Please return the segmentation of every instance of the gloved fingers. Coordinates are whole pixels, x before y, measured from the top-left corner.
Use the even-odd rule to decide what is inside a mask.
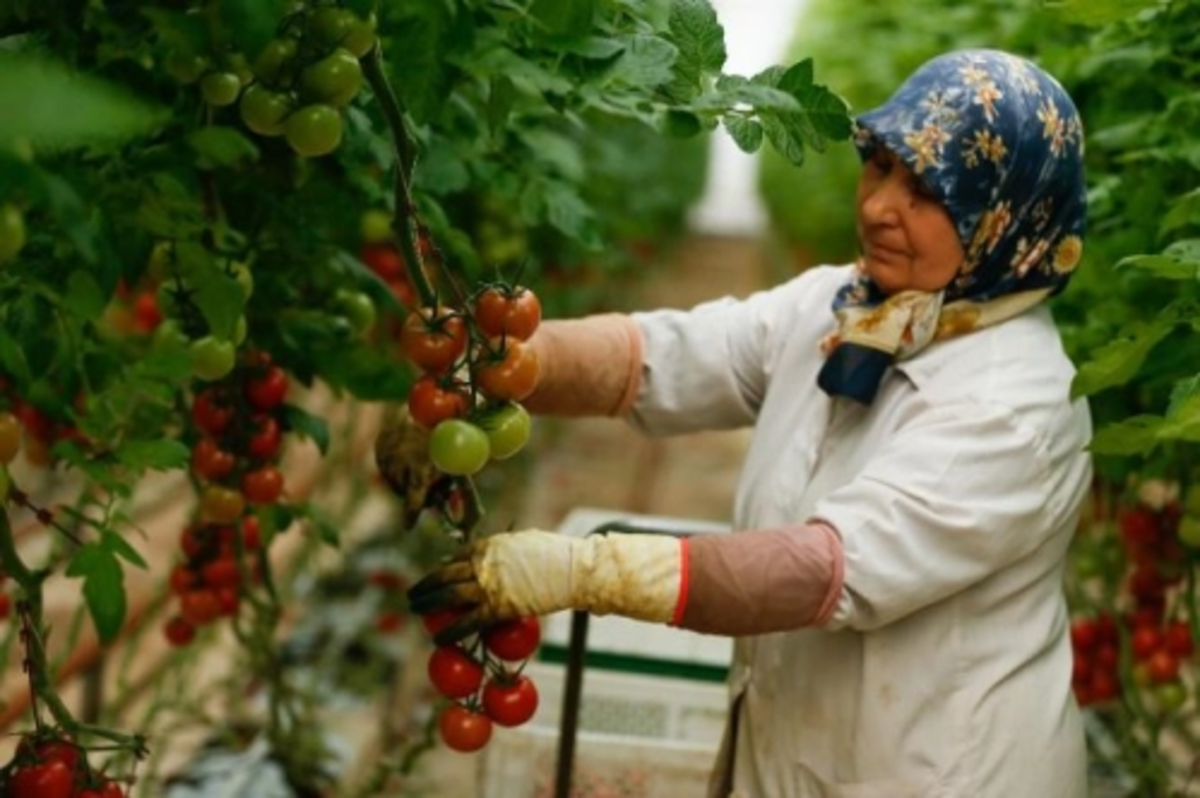
[[[436,645],[441,646],[454,644],[480,631],[494,622],[489,619],[483,605],[477,605],[465,612],[457,619],[434,634],[433,639]]]
[[[478,605],[485,600],[485,594],[481,586],[473,578],[466,581],[444,581],[439,573],[429,575],[434,578],[427,577],[416,584],[408,593],[409,604],[412,611],[422,615],[441,610],[464,606]]]

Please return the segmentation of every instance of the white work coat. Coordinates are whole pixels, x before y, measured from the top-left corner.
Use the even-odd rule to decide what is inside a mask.
[[[836,326],[830,307],[836,289],[850,278],[849,267],[820,267],[744,300],[722,299],[685,311],[668,310],[634,314],[644,336],[643,380],[631,420],[651,435],[754,426],[734,510],[734,529],[780,528],[822,519],[838,531],[844,545],[844,584],[833,618],[821,628],[738,639],[731,674],[731,725],[716,776],[732,766],[733,795],[766,798],[1071,798],[1086,795],[1084,734],[1070,687],[1072,660],[1062,583],[1064,559],[1091,476],[1087,404],[1068,400],[1073,371],[1047,307],[1038,307],[998,325],[938,343],[890,369],[870,407],[827,396],[817,385],[821,339]]]

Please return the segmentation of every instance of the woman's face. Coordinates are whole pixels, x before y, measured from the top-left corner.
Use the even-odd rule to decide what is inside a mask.
[[[868,277],[887,295],[906,290],[935,291],[942,289],[954,278],[965,257],[954,223],[947,211],[916,176],[889,150],[879,145],[864,165],[857,190],[857,228],[862,251],[861,264]]]

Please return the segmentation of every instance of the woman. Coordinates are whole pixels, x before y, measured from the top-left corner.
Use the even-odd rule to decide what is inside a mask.
[[[743,301],[725,299],[686,310],[603,316],[545,324],[537,339],[544,379],[530,406],[541,413],[617,413],[653,435],[750,426],[755,429],[735,501],[735,535],[685,540],[631,534],[572,539],[536,530],[491,536],[416,586],[410,596],[417,611],[462,604],[468,612],[445,640],[497,619],[573,608],[622,615],[737,637],[730,724],[712,783],[713,795],[1056,798],[1086,795],[1084,739],[1070,690],[1071,656],[1061,582],[1064,558],[1090,478],[1088,409],[1068,396],[1073,373],[1044,300],[1063,287],[1080,258],[1085,212],[1081,125],[1070,98],[1052,78],[1026,60],[995,51],[975,50],[946,54],[920,67],[886,104],[858,118],[855,142],[865,161],[856,200],[861,256],[853,267],[820,267]]]

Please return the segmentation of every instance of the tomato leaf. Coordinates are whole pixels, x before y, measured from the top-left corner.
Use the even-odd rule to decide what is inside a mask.
[[[121,535],[110,529],[105,528],[101,534],[101,544],[115,555],[144,570],[149,568],[148,563],[132,545]]]
[[[102,641],[106,643],[112,642],[119,633],[126,614],[126,600],[123,571],[115,555],[99,543],[87,543],[76,552],[66,569],[66,576],[83,579],[83,594],[96,629]]]
[[[134,440],[123,444],[113,453],[122,464],[137,470],[170,470],[181,468],[187,464],[190,454],[188,447],[178,440],[167,439],[163,440]]]
[[[744,153],[756,153],[761,147],[764,136],[763,128],[760,123],[739,114],[729,114],[722,117],[722,123],[725,129],[735,143]]]
[[[1158,445],[1157,434],[1163,424],[1163,418],[1153,415],[1141,415],[1124,419],[1119,422],[1102,427],[1094,435],[1088,449],[1096,454],[1122,456],[1146,455]]]
[[[528,10],[529,15],[540,23],[552,33],[569,37],[580,37],[590,32],[592,28],[598,0],[534,0]]]
[[[1153,348],[1172,331],[1175,325],[1173,320],[1143,326],[1140,330],[1132,331],[1130,336],[1117,339],[1096,350],[1091,359],[1079,365],[1071,390],[1072,398],[1091,395],[1112,387],[1124,384],[1134,377]]]
[[[247,137],[233,128],[209,125],[201,128],[188,135],[187,141],[196,154],[196,166],[202,169],[212,169],[222,167],[241,167],[258,160],[259,154],[258,147]]]
[[[224,30],[228,31],[238,50],[245,53],[258,54],[273,36],[286,4],[280,0],[218,0],[216,6],[224,24]]]
[[[106,301],[94,279],[87,273],[81,270],[71,272],[67,285],[67,291],[62,298],[63,309],[80,318],[94,318],[100,316],[105,309]]]
[[[604,75],[605,82],[638,86],[656,86],[663,85],[671,81],[675,74],[672,68],[679,57],[680,51],[674,44],[658,36],[647,34],[635,34],[622,40],[623,49]]]
[[[720,72],[727,58],[723,29],[712,6],[705,0],[672,0],[668,21],[668,39],[678,48],[679,54],[674,63],[675,78],[666,89],[667,94],[673,101],[686,103],[703,91],[705,76]]]
[[[1044,3],[1045,7],[1058,12],[1068,21],[1095,27],[1106,25],[1129,18],[1146,8],[1157,5],[1157,0],[1052,0]]]
[[[330,441],[328,424],[325,419],[307,412],[298,406],[287,404],[284,408],[284,428],[308,438],[316,444],[322,455],[327,454]]]

